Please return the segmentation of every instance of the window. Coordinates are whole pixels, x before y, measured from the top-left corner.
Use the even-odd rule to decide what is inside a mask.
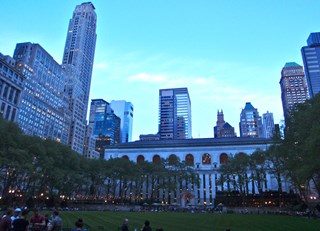
[[[175,154],[171,154],[169,157],[169,165],[172,165],[170,166],[175,165],[176,165],[178,161],[178,159],[176,155]]]
[[[161,160],[160,156],[158,155],[154,155],[152,161],[152,162],[156,164],[160,164]]]
[[[220,164],[224,164],[228,162],[228,155],[225,153],[223,153],[221,154],[219,160],[220,158]]]
[[[211,163],[211,155],[207,153],[205,153],[204,155],[203,153],[202,160],[202,164],[205,165],[210,165]]]
[[[194,164],[194,158],[192,154],[187,154],[186,158],[185,159],[186,164],[190,166],[193,166]]]
[[[137,163],[142,163],[146,160],[145,159],[143,155],[139,155],[137,158]]]

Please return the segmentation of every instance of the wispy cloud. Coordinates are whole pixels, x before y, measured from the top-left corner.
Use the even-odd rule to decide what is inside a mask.
[[[94,64],[94,67],[92,68],[97,69],[107,69],[108,68],[108,64],[106,63],[98,63]]]
[[[144,73],[140,73],[129,77],[128,80],[131,82],[139,82],[154,83],[165,82],[167,81],[167,77],[163,75],[156,75]]]

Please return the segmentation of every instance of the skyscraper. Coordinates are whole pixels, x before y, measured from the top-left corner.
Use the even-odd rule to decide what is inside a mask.
[[[116,116],[113,110],[108,102],[102,99],[93,99],[91,102],[89,121],[89,129],[92,129],[92,133],[96,140],[96,150],[100,152],[101,158],[103,158],[104,153],[104,149],[106,145],[111,145],[119,143],[120,137],[120,117]]]
[[[228,123],[224,121],[224,115],[222,109],[220,113],[219,109],[217,113],[217,118],[216,125],[214,128],[214,136],[215,138],[228,137],[233,137],[237,136],[235,134],[234,127],[233,127]]]
[[[320,32],[316,32],[318,33],[311,33],[308,38],[307,41],[308,46],[306,46],[302,47],[301,52],[303,60],[306,79],[307,84],[309,93],[309,96],[312,98],[317,94],[320,92]]]
[[[265,113],[262,115],[263,123],[264,138],[272,138],[275,132],[275,128],[273,116],[273,113],[271,113],[267,111],[267,113]]]
[[[189,97],[188,88],[174,88],[170,89],[159,89],[159,131],[160,139],[183,139],[192,138],[191,109],[191,102]]]
[[[67,96],[64,90],[66,79],[65,73],[59,64],[55,61],[51,55],[38,44],[34,44],[27,42],[29,43],[20,43],[16,45],[13,58],[16,60],[18,69],[22,72],[25,77],[25,87],[22,93],[19,113],[17,122],[25,134],[36,136],[43,138],[50,138],[68,145],[70,125],[70,113],[68,109],[68,103]]]
[[[263,131],[262,121],[257,109],[253,107],[251,103],[250,102],[246,102],[245,108],[241,110],[239,127],[240,129],[240,137],[248,137],[259,138],[264,136]]]
[[[133,113],[134,109],[132,104],[131,102],[127,102],[124,100],[112,100],[110,103],[111,108],[113,109],[115,114],[119,117],[121,121],[120,124],[120,143],[124,143],[132,141],[132,133]]]
[[[69,24],[65,47],[63,57],[62,65],[67,74],[67,81],[66,90],[68,94],[69,102],[69,107],[72,117],[72,122],[70,131],[69,144],[73,150],[81,154],[83,154],[85,134],[86,130],[86,120],[88,105],[94,57],[96,40],[96,22],[97,18],[94,5],[90,2],[86,2],[76,6]]]
[[[280,81],[281,93],[282,104],[285,118],[289,115],[290,110],[292,110],[293,106],[298,103],[303,103],[309,98],[303,67],[294,62],[286,63],[281,72],[281,77]]]

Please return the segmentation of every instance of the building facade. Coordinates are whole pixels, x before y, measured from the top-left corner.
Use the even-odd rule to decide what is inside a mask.
[[[273,117],[273,113],[271,113],[267,111],[267,113],[264,113],[262,116],[263,124],[264,138],[268,138],[268,139],[272,138],[275,132],[275,126]]]
[[[22,91],[24,86],[24,82],[25,78],[16,67],[16,61],[12,58],[10,56],[6,56],[0,53],[0,117],[13,122],[17,122],[17,118],[19,107],[20,100]]]
[[[263,131],[262,121],[261,117],[260,117],[257,109],[253,107],[251,103],[247,102],[245,106],[242,110],[240,116],[240,121],[239,125],[240,131],[240,137],[244,137],[261,138],[264,136]]]
[[[292,110],[295,104],[304,103],[309,97],[306,81],[303,69],[303,67],[294,62],[286,63],[281,72],[280,86],[281,88],[281,97],[284,115],[285,119],[289,116],[290,110]]]
[[[320,92],[320,32],[316,32],[318,33],[311,33],[308,38],[307,41],[307,46],[302,47],[301,52],[304,65],[305,76],[308,89],[309,95],[312,98],[317,94]]]
[[[92,73],[94,58],[96,39],[96,26],[97,18],[94,5],[90,1],[76,6],[69,24],[63,57],[62,65],[67,75],[67,79],[66,90],[68,94],[69,104],[69,108],[71,112],[71,126],[69,140],[69,144],[71,148],[80,154],[84,154],[84,142],[86,131],[86,126],[87,122],[86,119],[88,107]]]
[[[113,109],[115,114],[120,118],[120,142],[122,143],[131,142],[132,140],[132,132],[133,118],[133,114],[134,110],[133,105],[131,102],[127,102],[124,100],[112,100],[110,103],[111,108]]]
[[[17,66],[21,73],[26,77],[24,87],[21,98],[20,108],[17,122],[25,134],[45,138],[49,138],[68,145],[68,140],[70,128],[70,117],[67,96],[64,90],[66,81],[65,72],[49,53],[38,44],[26,43],[20,43],[16,45],[13,58],[17,61]]]
[[[91,127],[93,136],[96,140],[96,149],[101,155],[103,158],[105,146],[112,145],[120,143],[120,118],[116,116],[113,110],[108,102],[102,99],[93,99],[91,102],[89,121],[89,127]]]
[[[97,151],[96,150],[96,139],[93,135],[93,125],[92,127],[89,123],[86,127],[86,132],[84,144],[84,157],[88,158],[89,159],[97,159],[101,157],[100,153]]]
[[[160,201],[166,204],[177,204],[183,207],[186,206],[185,194],[189,194],[189,205],[213,205],[218,192],[226,192],[228,187],[228,181],[221,181],[220,174],[218,170],[220,166],[226,162],[232,156],[244,154],[250,155],[257,150],[265,150],[271,143],[270,139],[258,138],[248,138],[234,137],[232,138],[223,138],[217,139],[211,138],[176,140],[139,141],[107,147],[105,151],[105,159],[118,158],[125,158],[131,161],[139,163],[145,161],[157,163],[162,159],[177,159],[185,162],[194,169],[199,179],[198,183],[192,182],[177,182],[176,187],[171,190],[158,189],[154,195],[156,195],[155,201]],[[260,186],[260,190],[265,192],[273,190],[278,190],[279,185],[274,175],[268,173],[264,176]],[[258,185],[250,181],[252,173],[248,171],[247,176],[249,182],[247,194],[258,193]],[[147,197],[153,194],[150,191],[155,190],[144,183],[141,198],[151,200]],[[289,186],[284,180],[281,185],[283,192],[289,192]],[[129,190],[126,193],[130,196],[135,197],[134,192]],[[239,190],[231,187],[229,190]],[[151,179],[144,179],[147,182]]]
[[[160,139],[164,139],[168,140],[173,139],[187,139],[192,138],[191,110],[191,103],[189,95],[187,88],[174,88],[170,89],[159,89],[159,131]]]
[[[234,127],[232,127],[229,123],[225,122],[224,117],[223,111],[221,109],[221,113],[218,109],[217,116],[217,120],[216,125],[214,128],[214,136],[215,138],[228,137],[233,137],[237,136],[235,134]]]

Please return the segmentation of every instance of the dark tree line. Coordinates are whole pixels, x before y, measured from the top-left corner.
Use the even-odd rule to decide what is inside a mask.
[[[117,200],[121,202],[132,201],[136,203],[147,200],[151,202],[160,200],[159,190],[174,190],[176,184],[181,181],[196,178],[192,169],[184,163],[177,160],[174,166],[168,167],[168,160],[161,160],[158,164],[146,162],[140,163],[135,163],[124,158],[117,158],[108,160],[98,159],[87,159],[73,151],[67,146],[49,139],[44,140],[37,137],[27,136],[23,134],[16,124],[0,119],[0,183],[1,203],[8,204],[18,203],[23,204],[30,199],[63,198],[70,198],[76,195],[93,198],[104,197],[111,201]],[[142,198],[142,187],[147,180],[147,188],[152,188],[146,198]]]

